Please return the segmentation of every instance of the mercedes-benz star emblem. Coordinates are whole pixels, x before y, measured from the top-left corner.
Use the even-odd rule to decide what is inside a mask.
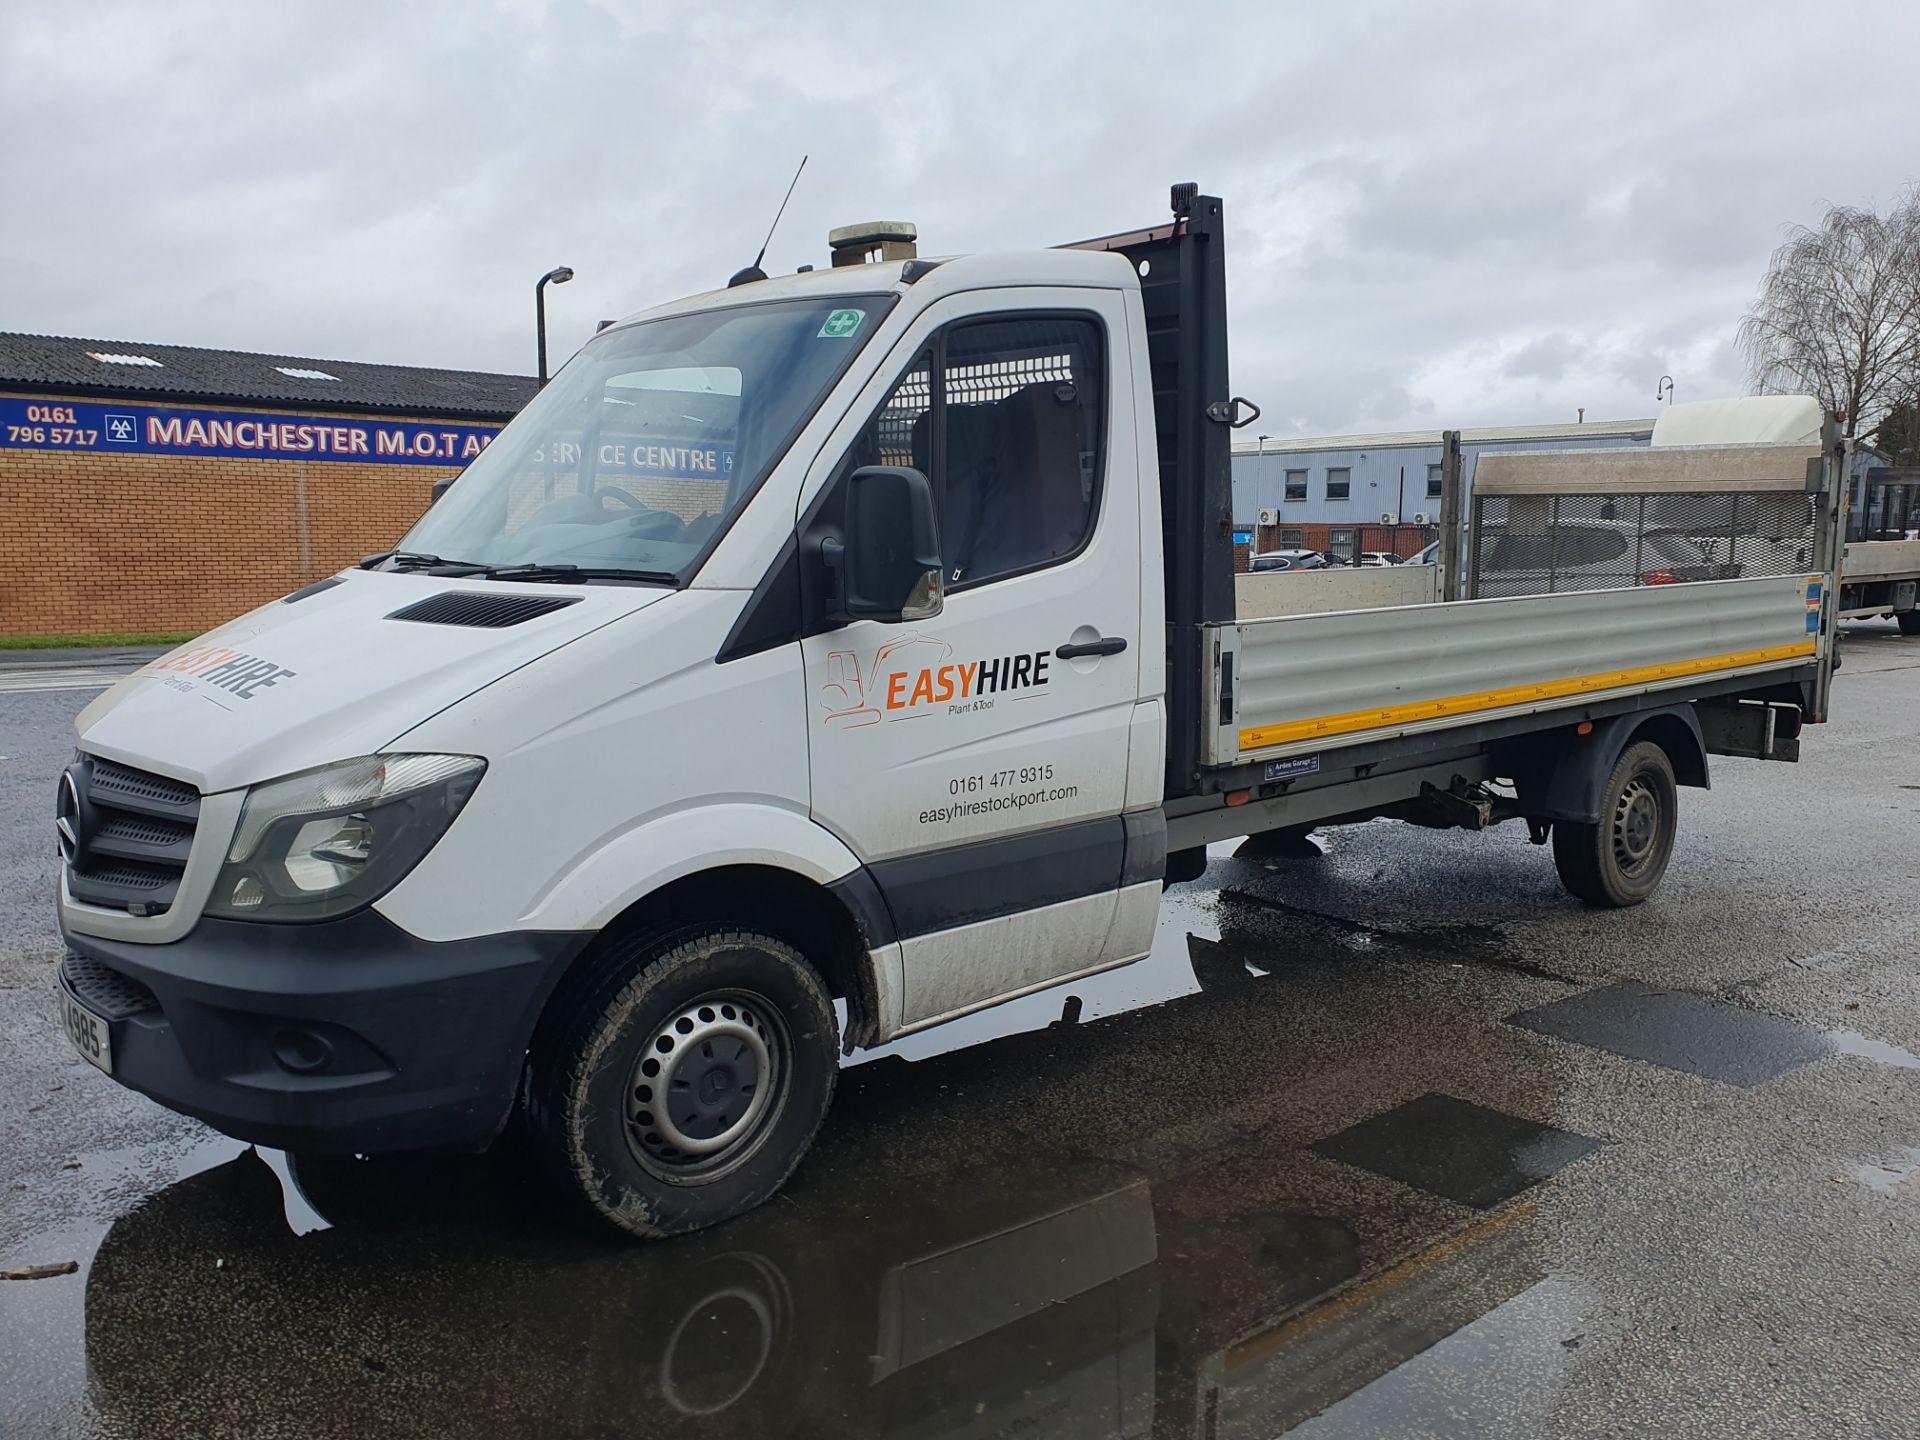
[[[81,810],[80,796],[73,773],[70,768],[62,777],[57,797],[56,820],[60,851],[66,863],[71,867],[77,863],[80,845],[79,829]]]

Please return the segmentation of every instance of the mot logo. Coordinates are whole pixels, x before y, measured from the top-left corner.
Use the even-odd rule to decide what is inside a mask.
[[[104,436],[108,443],[131,445],[137,443],[138,434],[136,417],[130,414],[109,412],[104,415]]]

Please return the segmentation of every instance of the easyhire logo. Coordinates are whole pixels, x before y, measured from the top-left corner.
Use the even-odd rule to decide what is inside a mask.
[[[248,700],[261,690],[270,688],[282,680],[294,677],[296,672],[252,654],[217,646],[200,646],[173,657],[151,663],[141,673],[177,674],[194,678]]]
[[[896,671],[888,677],[885,706],[888,711],[906,710],[918,706],[971,700],[977,697],[1045,687],[1050,655],[1045,651],[1001,657],[997,659],[923,667],[916,672]]]
[[[923,718],[944,707],[948,714],[990,710],[1000,697],[1029,698],[1046,692],[1050,653],[1032,652],[964,662],[955,661],[953,646],[934,637],[911,632],[885,641],[864,664],[862,652],[852,649],[829,652],[820,689],[823,723],[836,728],[859,729],[889,721]]]

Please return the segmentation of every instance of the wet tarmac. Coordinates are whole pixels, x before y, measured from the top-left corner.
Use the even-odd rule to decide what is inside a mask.
[[[1151,961],[931,1032],[850,1064],[822,1139],[783,1196],[733,1225],[666,1245],[626,1246],[563,1225],[511,1141],[486,1157],[316,1162],[245,1149],[120,1089],[70,1054],[46,999],[56,958],[46,800],[86,692],[0,693],[0,1249],[0,1269],[77,1261],[77,1273],[0,1283],[0,1434],[26,1436],[527,1436],[1144,1437],[1920,1434],[1920,926],[1920,647],[1870,625],[1850,639],[1831,726],[1809,732],[1800,767],[1718,761],[1712,793],[1684,792],[1680,848],[1661,897],[1636,912],[1587,913],[1558,892],[1549,858],[1517,831],[1474,837],[1379,823],[1322,834],[1311,852],[1216,854],[1206,876],[1169,894]]]

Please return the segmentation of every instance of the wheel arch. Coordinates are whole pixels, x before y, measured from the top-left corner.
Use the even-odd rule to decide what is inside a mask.
[[[848,1006],[843,1044],[847,1050],[873,1044],[897,1027],[898,982],[883,957],[898,954],[883,905],[862,867],[830,886],[798,870],[763,862],[729,862],[683,873],[637,898],[611,918],[556,981],[536,1021],[531,1048],[537,1050],[556,1025],[562,1025],[578,995],[599,985],[609,964],[618,960],[624,943],[640,937],[663,936],[703,926],[763,932],[792,946],[819,971],[830,993]]]
[[[1652,741],[1668,755],[1678,785],[1707,789],[1710,781],[1705,743],[1695,709],[1690,703],[1608,717],[1593,722],[1587,734],[1567,727],[1535,740],[1512,758],[1511,768],[1518,782],[1524,812],[1538,819],[1596,824],[1606,784],[1621,753],[1639,740]]]

